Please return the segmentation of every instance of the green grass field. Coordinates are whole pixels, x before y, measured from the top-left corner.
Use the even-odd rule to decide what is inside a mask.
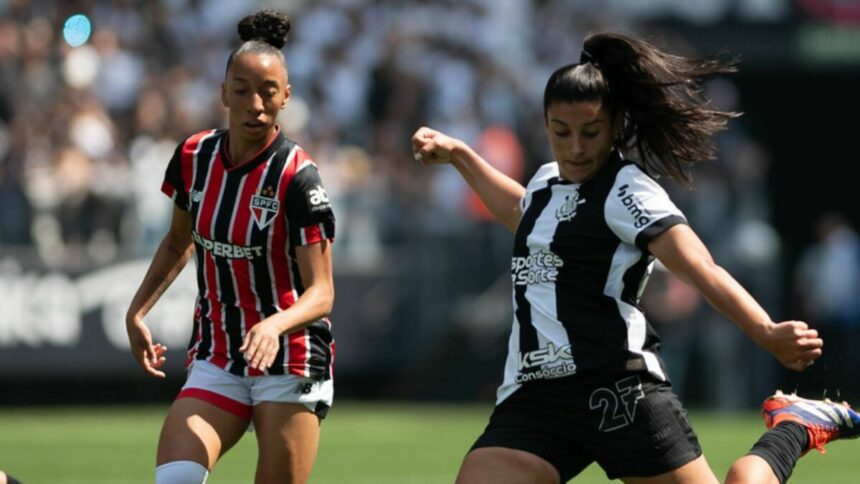
[[[464,453],[482,429],[490,410],[490,405],[440,405],[361,403],[338,402],[323,425],[321,447],[311,480],[315,484],[395,484],[451,483]],[[90,408],[0,409],[0,467],[28,484],[152,483],[156,440],[166,406],[137,408],[96,407]],[[693,412],[691,419],[701,438],[708,460],[721,478],[733,459],[746,451],[762,431],[763,425],[755,413],[722,415],[713,413]],[[860,482],[860,440],[833,443],[824,457],[812,452],[801,461],[791,481],[795,484],[846,484]],[[256,451],[253,436],[249,434],[218,464],[208,483],[217,484],[252,482]],[[601,470],[593,466],[573,481],[579,483],[608,482]]]

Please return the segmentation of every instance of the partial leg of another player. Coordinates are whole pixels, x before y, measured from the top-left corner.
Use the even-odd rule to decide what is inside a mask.
[[[626,484],[718,484],[718,480],[709,466],[703,454],[690,462],[678,468],[668,472],[654,476],[646,477],[625,477],[619,479]]]
[[[860,417],[847,403],[837,403],[827,400],[811,400],[792,395],[786,395],[779,392],[767,399],[762,406],[762,413],[768,430],[753,447],[749,454],[737,460],[731,467],[726,479],[726,484],[774,484],[787,482],[798,459],[812,449],[816,449],[823,454],[825,444],[838,439],[851,439],[860,436]]]
[[[166,484],[194,482],[205,482],[206,476],[218,459],[240,439],[248,427],[248,420],[200,399],[185,396],[174,401],[164,422],[159,440],[157,455],[156,484]]]
[[[21,484],[21,482],[9,475],[2,471],[0,471],[0,484]]]
[[[516,484],[526,482],[536,484],[558,484],[560,480],[560,475],[553,465],[534,454],[519,450],[501,447],[481,447],[473,450],[467,454],[462,464],[455,484],[481,484],[491,482],[495,484]]]
[[[258,443],[258,459],[255,484],[281,483],[302,484],[307,482],[317,453],[320,430],[320,419],[304,405],[296,403],[263,402],[253,406],[253,421]]]

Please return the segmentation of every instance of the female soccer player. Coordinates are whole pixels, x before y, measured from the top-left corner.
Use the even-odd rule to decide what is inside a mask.
[[[282,48],[291,25],[286,15],[263,10],[238,22],[238,31],[243,42],[229,57],[220,99],[229,112],[229,129],[202,131],[181,142],[168,165],[162,191],[175,201],[172,222],[127,312],[127,327],[132,353],[147,374],[163,378],[164,346],[153,341],[143,318],[193,255],[196,259],[199,292],[194,310],[192,339],[188,348],[188,378],[164,421],[157,450],[156,483],[203,483],[217,459],[237,442],[252,422],[258,443],[257,483],[307,481],[317,450],[320,423],[333,399],[331,368],[334,346],[328,319],[334,297],[330,250],[334,234],[334,216],[316,167],[308,154],[281,132],[275,118],[288,101],[291,93]]]
[[[542,166],[525,188],[493,168],[462,141],[423,126],[411,138],[416,159],[426,164],[451,163],[478,194],[498,221],[515,233],[511,270],[515,315],[503,380],[489,424],[465,458],[457,479],[457,483],[566,483],[595,460],[610,478],[629,483],[716,483],[678,398],[673,393],[658,351],[658,339],[637,303],[655,257],[674,273],[695,287],[709,302],[788,368],[800,371],[821,355],[823,344],[816,331],[800,321],[773,322],[765,311],[713,258],[664,191],[650,176],[666,176],[686,183],[689,164],[714,156],[712,137],[736,114],[713,109],[699,93],[700,81],[709,76],[734,71],[733,65],[712,60],[698,61],[670,55],[645,42],[615,34],[595,34],[586,39],[581,62],[561,67],[549,77],[544,96],[545,129],[555,161]],[[786,481],[800,455],[835,438],[855,436],[860,429],[860,417],[846,406],[778,394],[766,400],[763,410],[769,429],[750,452],[732,465],[726,482],[771,483]],[[623,155],[634,146],[639,158],[634,163]]]

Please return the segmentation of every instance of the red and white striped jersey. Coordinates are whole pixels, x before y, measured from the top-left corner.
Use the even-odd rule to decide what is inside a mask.
[[[270,144],[250,161],[235,167],[228,166],[226,150],[227,130],[209,130],[192,135],[178,146],[167,168],[162,190],[179,208],[190,212],[193,218],[192,236],[195,245],[198,294],[194,315],[194,325],[188,348],[188,365],[195,359],[208,361],[236,375],[259,376],[265,373],[250,368],[239,349],[247,331],[266,317],[290,307],[304,291],[295,256],[295,247],[334,239],[335,219],[316,166],[304,150],[280,132]],[[302,329],[282,336],[277,357],[268,374],[290,374],[319,379],[330,379],[335,347],[329,319],[323,318]]]

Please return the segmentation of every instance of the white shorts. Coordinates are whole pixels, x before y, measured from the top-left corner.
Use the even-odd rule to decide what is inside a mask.
[[[292,375],[269,375],[249,377],[235,375],[213,364],[203,360],[194,360],[188,370],[188,377],[177,398],[191,397],[205,401],[243,418],[250,419],[253,406],[263,402],[298,403],[302,404],[321,418],[325,418],[327,412],[333,401],[333,380],[318,380]]]

